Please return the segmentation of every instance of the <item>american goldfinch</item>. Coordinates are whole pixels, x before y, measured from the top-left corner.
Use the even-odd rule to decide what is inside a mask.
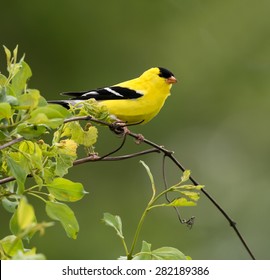
[[[160,110],[163,106],[166,99],[170,94],[170,91],[172,84],[178,82],[171,71],[161,67],[156,67],[145,71],[142,75],[137,78],[116,84],[117,85],[80,92],[66,92],[61,94],[73,97],[69,100],[50,101],[53,103],[57,103],[67,107],[71,104],[74,105],[79,102],[93,98],[101,102],[106,106],[110,114],[114,115],[118,119],[129,124],[147,123],[158,114]]]

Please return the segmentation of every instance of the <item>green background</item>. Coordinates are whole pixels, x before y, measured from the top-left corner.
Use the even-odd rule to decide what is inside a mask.
[[[197,0],[100,0],[16,1],[1,2],[1,24],[0,43],[12,49],[19,43],[20,54],[26,53],[26,60],[32,68],[33,76],[29,86],[40,90],[46,99],[57,99],[60,91],[83,90],[109,85],[135,77],[152,66],[162,66],[171,70],[180,81],[173,86],[172,94],[159,115],[149,124],[131,129],[174,151],[176,156],[206,188],[237,223],[241,232],[258,259],[268,259],[270,246],[269,202],[270,192],[270,133],[269,129],[270,107],[270,1],[230,0],[225,1]],[[146,173],[137,158],[126,161],[106,163],[91,163],[73,168],[67,177],[83,183],[89,194],[82,201],[70,205],[75,212],[80,224],[80,232],[76,241],[67,238],[59,223],[47,230],[43,237],[35,236],[30,245],[35,246],[50,259],[114,259],[124,254],[121,242],[111,229],[100,222],[105,211],[122,216],[124,233],[129,244],[133,236],[137,222],[151,194],[150,184]],[[173,209],[157,209],[148,216],[140,238],[150,243],[153,249],[163,246],[173,246],[195,259],[250,259],[246,252],[228,223],[203,195],[197,207],[181,209],[183,217],[196,216],[194,227],[190,230],[179,223]],[[102,127],[97,150],[102,154],[115,148],[121,140]],[[161,173],[161,156],[153,154],[142,158],[151,168],[159,190],[163,189]],[[170,184],[176,183],[181,175],[172,164],[168,164],[167,176]],[[1,219],[0,238],[4,237],[7,233],[9,215],[1,208]],[[122,153],[128,153],[142,149],[131,140]],[[36,212],[40,221],[47,219],[43,206]],[[1,69],[5,69],[5,58],[2,50],[0,56]],[[30,200],[36,206],[38,201]]]

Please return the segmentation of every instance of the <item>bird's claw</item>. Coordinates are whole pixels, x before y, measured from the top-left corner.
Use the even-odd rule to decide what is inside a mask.
[[[129,133],[129,131],[126,125],[126,123],[120,120],[118,120],[114,122],[110,125],[110,129],[115,133],[118,135],[125,135]]]

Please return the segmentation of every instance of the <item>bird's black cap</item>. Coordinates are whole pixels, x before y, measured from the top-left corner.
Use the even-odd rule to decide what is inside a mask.
[[[160,71],[159,76],[168,79],[166,78],[170,78],[170,77],[174,76],[173,73],[165,68],[162,67],[158,67]]]

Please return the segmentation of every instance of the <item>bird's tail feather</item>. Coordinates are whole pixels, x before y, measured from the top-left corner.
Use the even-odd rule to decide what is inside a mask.
[[[53,104],[57,104],[62,106],[66,108],[67,109],[71,108],[70,107],[70,103],[68,101],[62,100],[50,100],[46,102],[49,102],[47,103]]]

